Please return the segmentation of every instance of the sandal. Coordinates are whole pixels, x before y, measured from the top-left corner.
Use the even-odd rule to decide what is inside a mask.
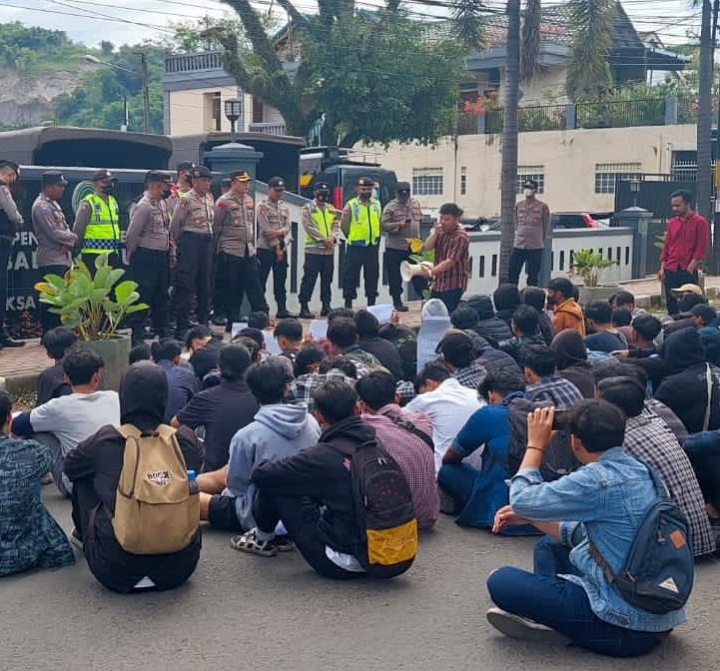
[[[271,540],[262,541],[257,538],[257,529],[253,529],[243,534],[232,538],[231,537],[230,542],[231,547],[239,551],[268,557],[277,555],[278,549],[271,538]]]

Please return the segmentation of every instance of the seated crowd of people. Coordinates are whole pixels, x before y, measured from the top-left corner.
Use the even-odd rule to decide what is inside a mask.
[[[414,548],[435,525],[441,511],[460,524],[507,536],[539,535],[532,573],[505,566],[488,576],[489,623],[508,637],[578,645],[603,654],[632,657],[652,650],[686,617],[683,608],[653,614],[623,599],[596,558],[599,552],[615,574],[620,571],[649,504],[664,494],[688,522],[687,543],[697,559],[716,553],[720,534],[720,328],[717,313],[694,286],[678,295],[681,313],[665,322],[635,307],[633,295],[622,291],[608,301],[579,306],[576,287],[559,277],[545,289],[502,284],[492,296],[468,296],[453,313],[430,361],[419,363],[418,331],[401,323],[397,312],[383,325],[369,310],[330,310],[326,337],[315,342],[297,319],[272,324],[265,313],[251,313],[247,326],[228,343],[204,325],[189,329],[184,344],[168,338],[134,348],[118,392],[102,390],[102,358],[78,345],[73,331],[60,326],[44,334],[43,345],[54,364],[39,376],[36,408],[13,415],[10,395],[1,391],[0,487],[0,576],[34,567],[60,567],[74,562],[70,541],[81,549],[93,575],[107,588],[121,593],[172,588],[191,577],[200,558],[202,523],[229,532],[231,548],[266,557],[296,550],[316,573],[334,579],[397,575],[413,564]],[[41,502],[40,481],[54,481],[59,493],[71,501],[74,528],[66,535]],[[160,515],[177,533],[170,540],[133,532],[134,515]],[[396,515],[397,524],[376,524],[379,513]],[[281,354],[269,355],[265,344],[274,337]],[[374,542],[380,536],[393,552],[380,552]],[[442,302],[430,300],[424,310],[445,310]]]

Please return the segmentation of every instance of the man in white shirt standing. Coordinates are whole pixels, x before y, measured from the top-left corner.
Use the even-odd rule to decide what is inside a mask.
[[[435,469],[437,474],[442,464],[442,458],[459,432],[473,413],[486,403],[479,399],[477,391],[463,386],[442,363],[432,362],[425,365],[415,380],[415,386],[418,396],[406,405],[406,410],[424,413],[429,417],[433,428],[433,440],[435,447]]]
[[[87,349],[71,349],[61,361],[65,375],[72,388],[72,394],[53,399],[30,411],[21,413],[13,420],[12,431],[17,436],[33,436],[41,442],[48,445],[53,453],[52,475],[61,494],[69,497],[73,487],[63,473],[65,456],[80,443],[104,426],[110,424],[118,426],[120,422],[120,408],[118,394],[114,391],[100,391],[101,370],[105,363],[98,354]]]

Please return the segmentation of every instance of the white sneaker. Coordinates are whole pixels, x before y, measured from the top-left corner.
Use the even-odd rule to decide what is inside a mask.
[[[486,617],[489,623],[502,634],[512,639],[537,642],[549,645],[566,646],[570,644],[571,640],[555,630],[519,616],[509,613],[498,608],[492,608],[487,611]]]

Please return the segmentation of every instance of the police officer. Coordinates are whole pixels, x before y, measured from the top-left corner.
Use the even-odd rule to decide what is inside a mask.
[[[398,182],[396,189],[396,197],[385,206],[381,219],[381,226],[386,235],[386,242],[384,256],[384,265],[387,275],[389,290],[395,309],[401,312],[408,312],[408,307],[402,303],[403,284],[400,272],[400,264],[410,256],[410,249],[406,238],[420,238],[420,222],[422,218],[422,211],[419,202],[410,196],[410,184],[406,182]],[[415,277],[412,282],[419,294],[428,285],[423,277]]]
[[[213,284],[213,310],[211,319],[212,323],[218,326],[226,326],[228,321],[225,315],[228,310],[226,303],[226,289],[224,285],[225,271],[223,264],[223,256],[216,253],[213,266],[214,279]],[[220,185],[220,189],[221,195],[225,195],[230,191],[232,184],[232,179],[228,177],[221,180]]]
[[[173,213],[180,199],[192,189],[192,174],[196,167],[194,163],[185,161],[178,163],[176,167],[177,177],[177,182],[172,186],[171,195],[167,202],[171,214]]]
[[[232,178],[222,178],[220,185],[220,189],[221,195],[225,195],[231,190],[232,184]]]
[[[212,226],[214,211],[214,200],[210,192],[212,181],[212,172],[207,168],[199,165],[192,173],[193,188],[179,199],[174,211],[170,226],[170,234],[177,248],[177,261],[173,275],[173,297],[177,324],[176,337],[182,340],[190,325],[189,319],[193,292],[197,297],[197,315],[199,323],[204,324],[208,322],[212,267]]]
[[[0,347],[22,347],[25,342],[12,339],[7,333],[5,325],[6,305],[7,305],[8,273],[7,269],[16,234],[22,227],[24,222],[11,194],[10,188],[19,177],[19,168],[17,164],[8,160],[0,160]]]
[[[92,178],[94,193],[86,195],[79,206],[73,226],[73,231],[77,236],[82,258],[93,274],[95,270],[95,261],[98,255],[102,253],[111,252],[108,261],[111,266],[116,267],[120,265],[119,251],[120,243],[119,208],[116,200],[113,195],[116,185],[116,179],[109,170],[101,169],[96,172]]]
[[[343,211],[341,223],[342,230],[347,240],[346,262],[343,286],[343,292],[346,308],[352,308],[352,302],[357,296],[357,290],[360,280],[360,271],[363,270],[365,291],[368,306],[374,305],[378,294],[381,203],[372,195],[375,185],[373,180],[364,177],[359,179],[357,186],[357,196],[349,201]]]
[[[340,231],[340,217],[342,213],[337,211],[330,202],[330,189],[328,183],[318,182],[314,189],[314,200],[302,209],[302,226],[305,232],[305,260],[299,296],[301,308],[300,317],[310,319],[315,318],[308,307],[318,276],[320,276],[321,287],[320,291],[322,305],[321,316],[327,316],[331,309],[331,286],[334,269],[334,258],[336,242]]]
[[[226,332],[231,332],[233,322],[238,319],[244,293],[247,295],[252,311],[270,312],[262,289],[256,255],[255,238],[255,212],[254,203],[248,192],[252,179],[247,171],[239,170],[230,173],[231,185],[230,191],[218,199],[215,208],[213,228],[215,239],[216,262],[222,270],[222,282],[226,315]]]
[[[42,276],[53,274],[63,276],[72,265],[71,252],[77,243],[78,237],[69,227],[60,204],[67,183],[61,171],[54,170],[44,171],[41,180],[42,191],[34,202],[31,211],[33,227],[38,244],[36,255],[37,263]],[[59,316],[49,312],[47,305],[40,303],[40,318],[44,333],[60,324]]]
[[[258,234],[257,254],[260,263],[261,283],[264,292],[271,269],[273,273],[273,285],[274,297],[277,304],[277,318],[280,319],[298,316],[288,312],[287,307],[286,281],[288,266],[287,247],[291,231],[290,214],[289,207],[281,200],[285,189],[283,178],[273,176],[268,182],[268,197],[260,203],[257,214]]]
[[[126,245],[133,280],[137,283],[141,301],[149,305],[154,333],[161,338],[168,335],[168,299],[169,271],[171,264],[171,247],[169,233],[169,212],[165,204],[171,193],[171,174],[159,171],[149,171],[145,177],[145,193],[133,209],[127,234]],[[146,312],[141,311],[131,315],[133,345],[141,344]]]

